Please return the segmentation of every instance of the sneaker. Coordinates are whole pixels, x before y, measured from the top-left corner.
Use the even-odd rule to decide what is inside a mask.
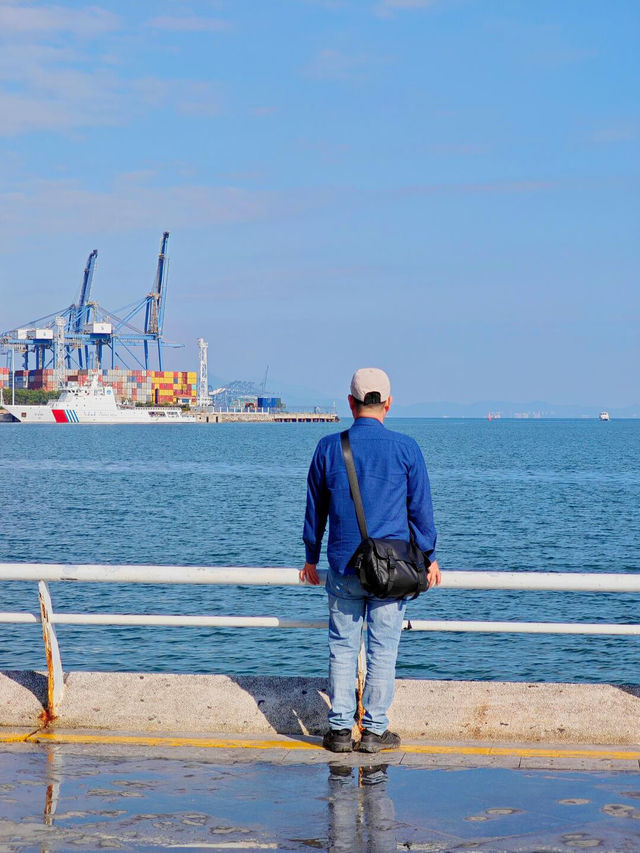
[[[359,769],[359,775],[360,783],[364,786],[372,786],[383,783],[387,781],[387,764],[377,764],[373,765],[362,765]]]
[[[333,730],[331,729],[325,733],[323,740],[323,747],[326,749],[336,753],[342,753],[351,752],[353,748],[353,743],[351,737],[351,729],[345,729]]]
[[[329,780],[343,783],[347,780],[351,780],[353,775],[351,766],[343,764],[329,763]]]
[[[374,753],[384,749],[396,749],[400,747],[401,743],[400,736],[387,729],[381,736],[363,728],[361,739],[358,746],[359,751],[367,753]]]

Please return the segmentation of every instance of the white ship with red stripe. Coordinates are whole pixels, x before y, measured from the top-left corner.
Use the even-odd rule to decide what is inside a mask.
[[[113,387],[98,383],[98,373],[93,373],[89,384],[68,383],[63,389],[59,398],[44,405],[4,405],[4,409],[22,423],[119,424],[151,424],[196,423],[195,418],[184,414],[181,409],[164,407],[150,408],[143,407],[131,408],[117,405]]]

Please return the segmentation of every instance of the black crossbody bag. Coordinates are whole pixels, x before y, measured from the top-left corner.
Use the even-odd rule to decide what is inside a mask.
[[[348,431],[343,431],[341,435],[341,445],[362,541],[350,559],[348,566],[354,568],[364,589],[374,597],[397,599],[414,598],[428,589],[427,571],[431,562],[418,547],[411,536],[411,541],[391,539],[377,539],[369,537]]]

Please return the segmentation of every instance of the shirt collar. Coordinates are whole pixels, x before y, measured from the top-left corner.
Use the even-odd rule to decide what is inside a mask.
[[[366,417],[358,417],[354,422],[351,428],[378,428],[385,429],[384,424],[374,418]]]

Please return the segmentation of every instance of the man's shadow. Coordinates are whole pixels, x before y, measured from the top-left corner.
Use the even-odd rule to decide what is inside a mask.
[[[278,734],[319,736],[326,730],[329,704],[326,679],[319,678],[273,676],[237,676],[232,678],[234,683],[253,698],[259,710]]]
[[[0,672],[0,674],[30,692],[45,709],[48,701],[48,680],[47,675],[39,672],[28,670],[6,670]]]

